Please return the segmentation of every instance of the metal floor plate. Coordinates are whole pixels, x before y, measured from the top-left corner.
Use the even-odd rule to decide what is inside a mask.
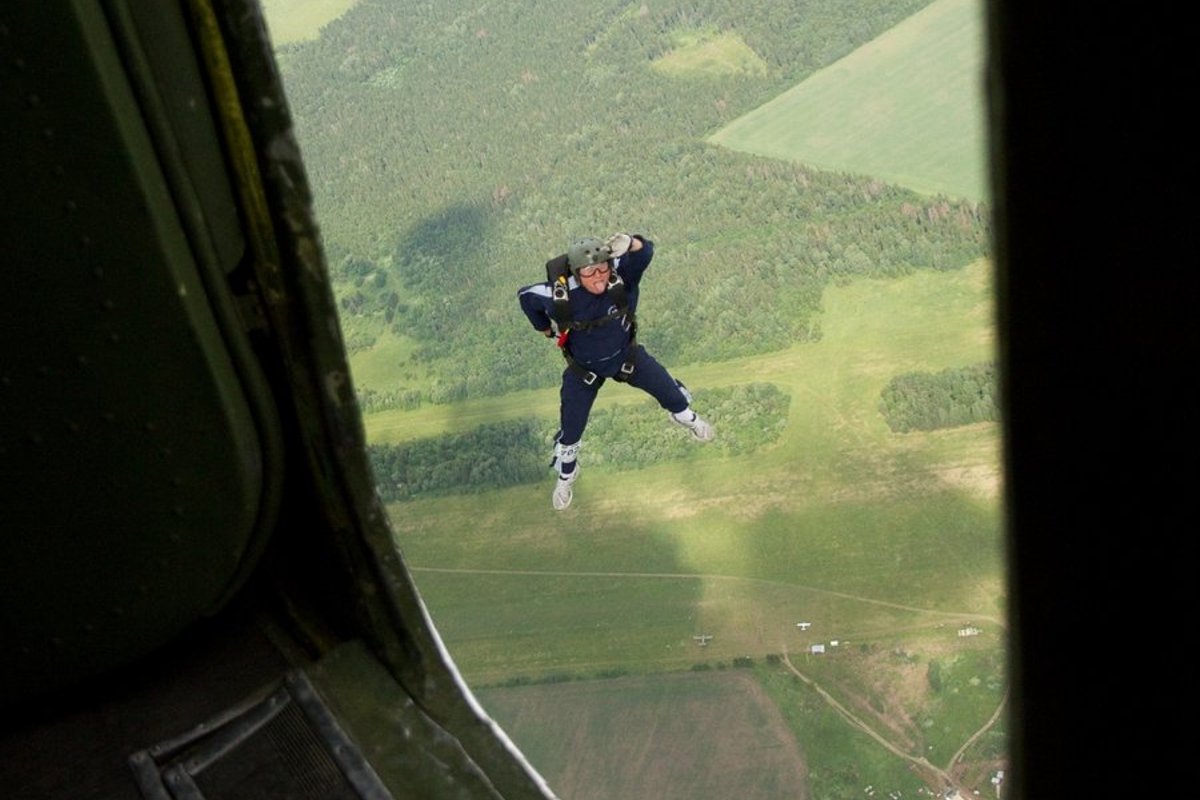
[[[145,800],[271,800],[389,800],[393,798],[352,740],[348,737],[302,670],[292,670],[272,689],[193,728],[190,732],[133,754],[128,759]]]

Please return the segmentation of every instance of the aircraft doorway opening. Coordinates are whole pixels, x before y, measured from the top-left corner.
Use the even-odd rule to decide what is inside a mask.
[[[1001,789],[1006,763],[1007,627],[990,204],[985,138],[983,6],[974,1],[829,4],[823,21],[783,3],[761,3],[730,16],[715,4],[549,14],[530,27],[519,12],[455,2],[418,12],[387,4],[332,5],[304,29],[282,0],[265,5],[310,179],[378,491],[385,501],[396,542],[454,662],[483,706],[564,796],[724,796],[800,785],[819,793]],[[717,437],[701,448],[642,393],[611,382],[599,392],[577,458],[582,471],[565,511],[552,505],[562,355],[521,315],[515,292],[546,279],[542,265],[579,237],[641,233],[656,246],[637,309],[638,339],[687,386]]]

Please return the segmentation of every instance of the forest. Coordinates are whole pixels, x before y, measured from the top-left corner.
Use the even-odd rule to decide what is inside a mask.
[[[733,0],[671,0],[653,4],[378,0],[356,5],[310,41],[280,46],[278,56],[309,176],[351,358],[387,338],[404,342],[393,385],[360,388],[365,408],[445,402],[554,384],[562,361],[531,333],[516,304],[516,289],[544,278],[543,264],[576,237],[634,230],[656,241],[657,251],[639,305],[639,338],[666,364],[722,361],[820,339],[821,292],[831,282],[958,268],[990,251],[989,211],[980,204],[943,196],[924,196],[866,176],[828,172],[726,150],[703,142],[706,136],[919,10],[928,0],[763,0],[749,15]],[[742,57],[700,69],[661,66],[682,47],[717,39],[738,42]]]
[[[554,427],[545,420],[522,419],[482,425],[462,433],[427,438],[400,445],[373,444],[367,448],[381,497],[389,502],[427,496],[477,492],[546,480],[553,445]],[[634,469],[663,461],[726,456],[756,451],[775,442],[786,423],[789,396],[772,383],[757,383],[697,392],[698,399],[722,435],[713,445],[697,449],[681,427],[665,424],[665,413],[651,400],[634,407],[595,409],[589,422],[587,446],[588,465],[614,464],[622,469]]]
[[[995,363],[990,362],[961,368],[946,369],[937,373],[917,372],[904,373],[893,378],[881,392],[881,411],[891,430],[902,433],[919,430],[926,431],[979,422],[994,422],[1000,419]]]

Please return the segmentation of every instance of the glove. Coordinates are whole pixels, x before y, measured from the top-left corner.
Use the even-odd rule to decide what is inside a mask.
[[[618,233],[609,237],[605,243],[611,252],[611,257],[617,258],[622,256],[628,252],[632,242],[630,234]]]

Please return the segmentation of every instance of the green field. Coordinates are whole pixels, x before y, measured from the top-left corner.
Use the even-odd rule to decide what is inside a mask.
[[[267,21],[273,43],[279,45],[317,38],[322,26],[339,16],[356,3],[358,0],[260,0]]]
[[[988,199],[983,82],[983,9],[979,0],[938,0],[861,48],[715,133],[709,140],[733,149],[807,164],[824,169],[870,175],[929,194],[939,193],[980,201]]]
[[[777,602],[781,589],[797,598],[777,616],[786,620],[819,602],[831,620],[862,618],[875,626],[878,615],[942,612],[999,618],[1001,585],[998,428],[992,424],[904,435],[890,433],[878,410],[879,392],[895,372],[941,368],[992,359],[990,265],[982,261],[955,273],[920,273],[895,282],[866,281],[828,291],[824,340],[741,362],[678,368],[676,373],[697,387],[768,379],[783,386],[793,397],[786,431],[773,449],[744,457],[669,464],[624,473],[614,466],[588,466],[585,442],[575,503],[566,513],[554,513],[549,504],[550,472],[545,483],[484,494],[412,501],[391,507],[397,539],[465,673],[473,681],[552,671],[567,663],[686,665],[670,648],[713,622],[705,610],[740,603]],[[498,418],[557,413],[557,393],[551,390],[492,400],[367,416],[368,440],[396,439]],[[726,657],[775,651],[792,641],[766,630],[728,632],[709,651]],[[632,615],[650,637],[673,629],[651,656],[635,641],[615,652],[592,634],[599,629],[617,630]],[[601,393],[610,406],[642,401],[639,392],[614,384]],[[513,648],[510,636],[537,636],[539,646]],[[488,666],[516,650],[525,665]],[[645,597],[645,610],[629,608]],[[594,573],[593,585],[579,578]]]
[[[741,38],[731,32],[718,33],[714,31],[689,32],[677,34],[675,48],[654,62],[653,67],[664,74],[672,76],[694,76],[698,74],[721,75],[732,75],[745,73],[762,74],[766,72],[766,65]]]
[[[803,799],[806,764],[778,708],[747,669],[675,674],[658,678],[629,677],[589,682],[483,690],[479,697],[532,762],[551,766],[543,775],[560,796],[574,800],[737,798],[744,800]]]
[[[631,148],[644,165],[670,164],[650,182],[683,202],[669,208],[654,194],[628,200],[664,241],[663,284],[651,276],[639,340],[656,353],[655,330],[664,344],[702,309],[671,317],[654,303],[674,303],[670,267],[685,261],[702,278],[726,273],[705,268],[737,253],[753,266],[698,294],[710,315],[739,286],[764,285],[794,249],[827,248],[772,297],[812,280],[807,337],[776,337],[781,349],[715,362],[667,365],[696,391],[769,382],[791,397],[782,436],[757,452],[625,468],[590,455],[586,435],[574,504],[563,514],[550,508],[552,479],[502,490],[405,501],[389,507],[397,544],[458,667],[489,710],[564,797],[624,797],[851,797],[947,788],[993,794],[987,778],[1004,763],[1004,723],[1006,622],[999,426],[990,422],[930,432],[892,434],[880,410],[880,392],[896,375],[966,367],[994,359],[992,264],[914,249],[901,240],[873,255],[897,269],[864,274],[856,264],[871,230],[859,201],[907,210],[877,218],[917,241],[926,222],[973,227],[970,209],[948,217],[908,190],[986,200],[982,136],[981,11],[978,0],[937,0],[925,9],[805,80],[711,138],[726,148],[858,175],[853,203],[824,175],[694,142],[719,126],[701,115],[685,146]],[[741,95],[772,79],[781,53],[762,51],[763,26],[683,24],[671,16],[661,47],[614,49],[636,41],[643,12],[617,4],[589,38],[580,79],[603,87],[613,74],[638,98],[656,98],[663,87],[709,113],[742,99],[724,120],[781,89]],[[557,420],[557,387],[369,413],[364,421],[371,444],[398,444],[515,419]],[[443,380],[416,330],[387,330],[362,318],[347,330],[356,385],[386,394]],[[483,89],[478,76],[462,80],[463,95],[426,94],[439,109],[432,159],[462,137],[472,154],[418,162],[457,203],[466,166],[491,167],[475,157],[482,132],[449,121]],[[500,169],[482,185],[515,188],[520,201],[494,209],[521,242],[589,216],[632,213],[597,196],[595,213],[544,202]],[[473,24],[443,24],[423,39],[471,66],[505,39],[483,34],[510,30],[508,5],[463,6]],[[506,354],[556,373],[562,362],[505,309],[491,309]],[[274,32],[284,6],[296,41],[310,37],[349,3],[267,3]],[[517,58],[500,110],[552,87],[558,68],[532,67]],[[659,414],[637,390],[610,383],[596,406],[612,416]],[[359,76],[363,93],[425,86],[389,52],[383,72]],[[532,108],[502,123],[497,115],[485,127],[506,131],[505,146],[552,139],[551,129],[519,127],[542,113]],[[622,148],[570,129],[566,142],[583,158],[621,156]],[[688,226],[703,197],[717,209],[726,197],[736,213]],[[356,225],[390,204],[347,205]],[[615,52],[648,69],[623,72],[604,58]],[[420,186],[371,170],[368,183]],[[341,181],[346,170],[324,164],[312,174]],[[557,162],[551,147],[519,163]],[[786,302],[774,330],[783,330],[796,309]],[[837,227],[848,208],[857,226],[850,235]],[[907,187],[900,201],[880,188],[891,182]],[[787,192],[766,192],[783,169]],[[646,142],[680,135],[670,123]],[[728,308],[737,319],[772,309]],[[779,248],[734,247],[758,240],[779,242]],[[338,209],[360,195],[341,186]],[[428,302],[408,286],[403,303]],[[462,338],[437,338],[440,354]],[[360,47],[361,30],[338,45]],[[420,200],[420,215],[445,198]],[[884,281],[847,275],[906,275]],[[461,228],[476,217],[445,217]]]
[[[550,507],[551,472],[544,483],[483,494],[405,502],[390,508],[398,542],[440,631],[466,679],[477,687],[498,687],[514,681],[581,680],[624,674],[647,676],[765,659],[835,639],[847,646],[841,657],[815,663],[818,683],[859,704],[885,734],[901,720],[925,720],[925,727],[887,735],[901,745],[940,757],[986,721],[1002,700],[1004,639],[1004,588],[998,425],[983,424],[926,433],[893,434],[879,412],[879,393],[896,372],[940,369],[993,359],[991,265],[984,260],[954,272],[921,272],[896,281],[863,280],[826,291],[822,341],[731,363],[683,366],[674,372],[696,388],[756,381],[774,381],[792,395],[786,430],[773,448],[749,456],[669,464],[627,472],[612,466],[588,466],[585,446],[574,505],[561,514]],[[557,413],[557,392],[546,390],[468,403],[367,416],[368,439],[397,441],[495,419]],[[977,704],[946,704],[924,689],[929,664],[981,649],[990,654],[989,690]],[[871,755],[873,779],[911,788],[904,760],[852,736]],[[613,384],[601,394],[609,407],[630,410],[643,399],[637,391]],[[821,738],[797,724],[797,734],[811,760]],[[960,640],[954,631],[969,624],[984,631],[977,639]],[[899,649],[909,655],[897,664],[879,656]],[[714,637],[703,649],[693,638],[701,633]],[[976,778],[986,784],[987,770],[980,765]]]

